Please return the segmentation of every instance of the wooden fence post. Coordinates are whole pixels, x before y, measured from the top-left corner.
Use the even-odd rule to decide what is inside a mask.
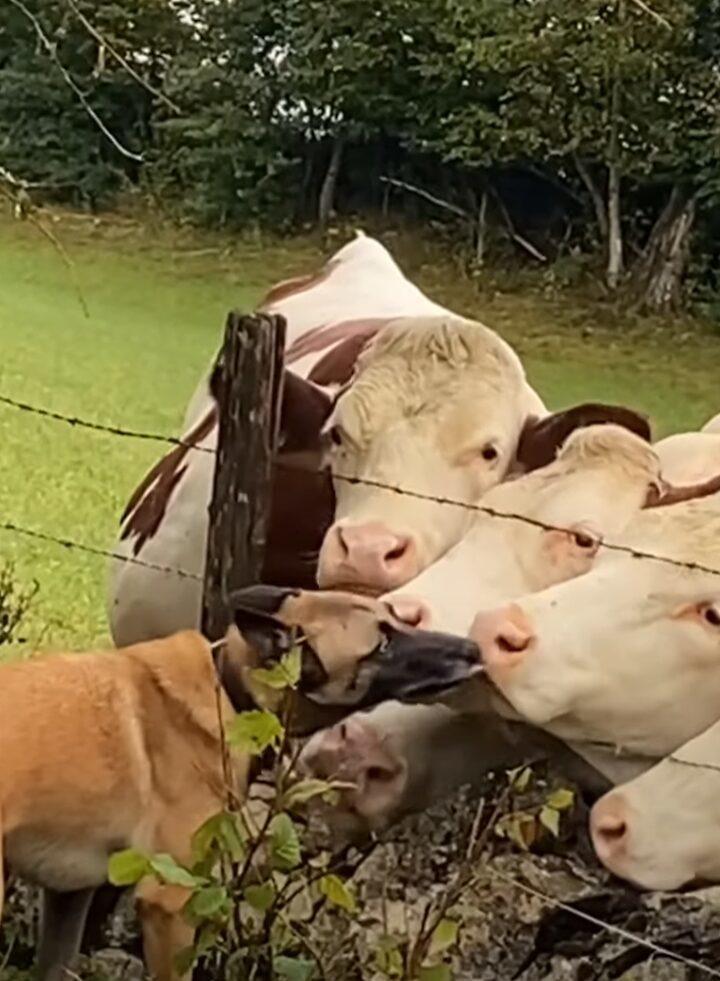
[[[223,637],[228,625],[228,596],[233,590],[257,582],[262,570],[270,502],[272,464],[279,428],[286,322],[283,317],[259,314],[248,316],[231,312],[227,318],[223,344],[214,373],[213,389],[218,402],[219,430],[212,497],[209,507],[209,523],[204,582],[202,628],[204,635],[213,641]]]

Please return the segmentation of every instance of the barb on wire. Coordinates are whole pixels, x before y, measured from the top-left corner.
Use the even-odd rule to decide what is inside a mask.
[[[649,950],[656,954],[679,962],[697,971],[720,979],[720,970],[655,943],[614,924],[608,923],[567,903],[547,895],[542,891],[490,865],[486,867],[490,875],[538,899],[548,906],[561,910],[604,930]]]
[[[74,550],[147,568],[152,570],[175,575],[179,578],[190,579],[202,582],[202,577],[176,567],[165,566],[136,558],[138,557],[125,556],[112,551],[61,537],[19,525],[11,521],[1,521],[0,526],[0,531],[10,532],[27,538],[57,545],[69,550]]]
[[[453,507],[499,519],[518,522],[544,531],[569,533],[573,530],[514,512],[504,511],[485,505],[460,501],[451,498],[425,493],[367,478],[354,477],[340,473],[333,473],[333,479],[346,483],[365,486],[440,505]],[[24,411],[74,426],[119,436],[160,442],[214,455],[216,450],[198,445],[171,436],[128,429],[118,426],[101,424],[32,405],[1,394],[0,403]],[[679,560],[622,544],[602,541],[601,546],[604,550],[628,555],[633,558],[647,560],[691,571],[720,576],[720,569],[693,561]],[[278,459],[276,465],[290,471],[308,472],[305,468]]]

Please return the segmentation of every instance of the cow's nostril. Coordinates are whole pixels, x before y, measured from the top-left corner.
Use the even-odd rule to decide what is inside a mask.
[[[599,825],[597,829],[603,839],[609,843],[614,843],[619,841],[627,834],[627,824],[622,818],[615,818],[605,817]]]
[[[378,766],[370,766],[366,772],[367,777],[370,781],[387,782],[391,780],[394,774],[388,769]]]
[[[531,640],[528,636],[505,634],[500,634],[496,639],[497,646],[499,650],[505,653],[518,653],[527,649]]]

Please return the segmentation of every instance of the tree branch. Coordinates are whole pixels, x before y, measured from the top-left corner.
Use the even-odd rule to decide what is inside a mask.
[[[78,7],[74,0],[65,0],[67,5],[90,35],[100,44],[104,46],[111,55],[131,77],[141,85],[151,94],[166,105],[175,114],[180,115],[181,111],[178,106],[167,97],[164,93],[153,86],[136,71],[133,67],[107,40],[89,21]]]
[[[38,19],[21,0],[9,0],[23,15],[32,25],[41,44],[57,67],[66,83],[76,95],[86,112],[103,134],[122,156],[142,164],[144,157],[129,150],[116,138],[90,104],[82,91],[63,64],[58,56],[56,47],[46,35]]]

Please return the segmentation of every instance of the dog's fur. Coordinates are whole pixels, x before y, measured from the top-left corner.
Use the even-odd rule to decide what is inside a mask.
[[[221,729],[237,711],[278,700],[278,692],[259,688],[250,671],[277,658],[297,640],[302,648],[301,689],[312,708],[312,694],[318,697],[316,725],[326,724],[328,708],[345,712],[417,685],[417,650],[410,656],[406,632],[382,603],[345,594],[299,593],[257,586],[233,596],[234,623],[218,650],[193,630],[113,652],[56,655],[0,666],[0,859],[21,876],[44,889],[39,964],[41,981],[59,981],[77,954],[93,892],[106,881],[108,857],[117,850],[132,847],[148,853],[168,853],[181,862],[189,861],[191,834],[224,806],[227,798],[221,749]],[[193,931],[180,912],[189,895],[186,890],[147,879],[138,884],[137,895],[147,966],[157,981],[177,979],[174,956],[193,941]],[[468,661],[467,642],[445,638],[431,652],[425,639],[417,642],[436,663]],[[247,788],[250,759],[245,753],[231,753],[233,790],[241,800]],[[3,881],[0,875],[0,919],[2,915]],[[454,670],[450,667],[443,678],[446,684]]]

